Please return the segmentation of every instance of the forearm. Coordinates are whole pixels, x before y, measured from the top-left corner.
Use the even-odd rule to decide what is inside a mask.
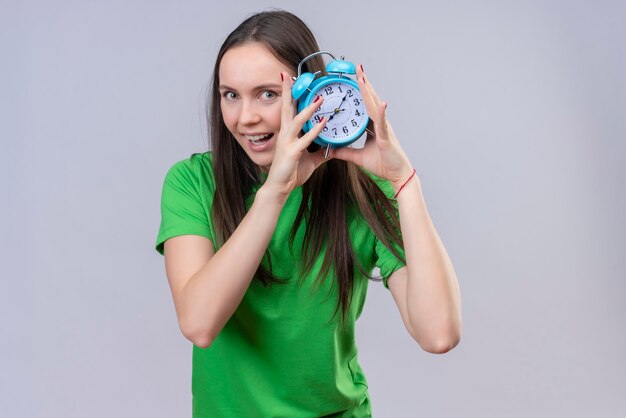
[[[421,346],[433,347],[435,351],[444,352],[454,347],[460,339],[461,325],[461,302],[459,286],[453,266],[444,246],[430,218],[423,195],[419,178],[416,176],[406,184],[397,198],[399,207],[400,221],[407,264],[408,281],[407,288],[407,312],[416,337]]]
[[[273,235],[283,205],[269,189],[260,188],[250,209],[232,235],[198,272],[190,278],[183,291],[183,320],[187,336],[197,345],[205,347],[210,345],[230,318],[240,303],[252,280]]]

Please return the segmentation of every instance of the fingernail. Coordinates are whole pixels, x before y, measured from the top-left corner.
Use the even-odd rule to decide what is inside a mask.
[[[321,98],[321,96],[317,96],[314,102],[314,103],[318,102]]]
[[[364,76],[363,79],[362,78],[364,84],[366,84],[366,80]]]
[[[364,71],[363,66],[364,65],[360,64],[360,68],[363,73]]]
[[[281,77],[281,81],[284,81],[284,77],[282,73],[283,72],[280,73]]]

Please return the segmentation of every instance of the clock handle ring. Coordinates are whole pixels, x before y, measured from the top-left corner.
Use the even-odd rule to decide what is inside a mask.
[[[304,63],[311,58],[318,55],[322,54],[326,54],[330,55],[333,59],[333,60],[337,60],[336,59],[330,52],[326,51],[320,51],[313,53],[304,58],[299,64],[298,67],[298,73],[297,77],[300,77],[301,73],[301,68]]]

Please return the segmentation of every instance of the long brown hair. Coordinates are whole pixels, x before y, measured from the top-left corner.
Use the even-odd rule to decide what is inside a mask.
[[[340,287],[335,315],[341,305],[344,321],[351,302],[356,268],[364,275],[369,276],[355,256],[349,237],[348,225],[351,216],[358,216],[365,220],[382,243],[399,258],[404,259],[390,243],[403,247],[396,208],[374,181],[355,164],[333,159],[320,166],[302,186],[302,201],[289,239],[292,244],[300,223],[304,220],[306,225],[303,247],[303,261],[300,273],[300,278],[310,271],[319,255],[325,248],[322,266],[315,280],[314,287],[319,286],[333,267],[335,279]],[[233,233],[246,213],[246,199],[250,195],[252,187],[263,182],[260,168],[251,160],[226,127],[221,111],[219,89],[219,67],[224,54],[231,48],[252,42],[262,43],[282,62],[296,71],[298,65],[303,58],[320,50],[316,40],[310,30],[301,19],[286,11],[275,10],[257,13],[243,21],[225,40],[219,51],[214,68],[212,85],[209,97],[207,122],[213,153],[213,165],[216,187],[211,213],[218,247],[224,244]],[[267,270],[260,263],[254,278],[261,281],[266,287],[287,281],[272,275],[270,253],[266,251]],[[305,62],[302,71],[326,73],[324,63],[319,55]],[[313,142],[308,151],[317,151],[321,147]]]

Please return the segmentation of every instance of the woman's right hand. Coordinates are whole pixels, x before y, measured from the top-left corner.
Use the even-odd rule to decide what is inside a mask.
[[[290,73],[282,72],[282,92],[281,127],[275,145],[273,160],[264,187],[268,187],[277,192],[282,201],[286,200],[292,190],[306,182],[317,167],[329,160],[324,158],[324,148],[314,153],[308,153],[307,148],[318,135],[326,124],[327,118],[325,117],[308,132],[301,137],[298,136],[305,122],[311,118],[317,108],[322,104],[324,99],[320,96],[298,114],[296,114],[296,106],[292,99],[291,90],[293,83]]]

